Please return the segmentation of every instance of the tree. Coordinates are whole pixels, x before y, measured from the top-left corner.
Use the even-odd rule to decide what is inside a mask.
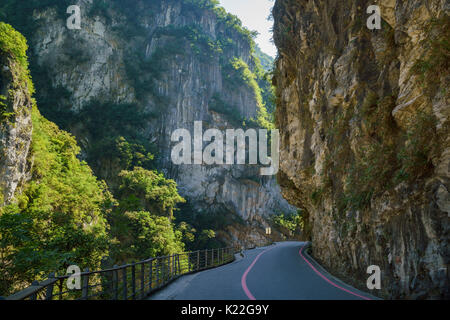
[[[121,183],[118,196],[122,209],[129,210],[145,210],[157,215],[166,215],[171,221],[173,218],[173,214],[177,204],[185,202],[185,199],[178,194],[176,181],[170,179],[166,179],[163,174],[154,171],[150,171],[136,166],[132,171],[125,170],[120,173]]]
[[[113,213],[112,234],[116,237],[117,241],[112,248],[112,254],[113,258],[116,263],[129,262],[132,260],[143,260],[148,258],[184,252],[184,245],[181,241],[181,236],[179,232],[174,230],[174,226],[168,217],[158,216],[145,211],[131,211],[123,212],[117,211]]]

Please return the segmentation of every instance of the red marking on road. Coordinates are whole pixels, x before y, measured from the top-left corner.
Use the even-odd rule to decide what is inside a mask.
[[[353,292],[338,285],[333,282],[326,277],[315,268],[303,255],[302,252],[304,248],[304,245],[299,251],[300,256],[304,259],[309,266],[322,278],[329,283],[335,287],[346,292],[361,298],[365,300],[373,300]]]
[[[253,267],[256,263],[258,259],[259,259],[261,255],[274,248],[275,247],[272,247],[265,250],[259,254],[257,256],[251,264],[244,273],[241,279],[241,285],[245,293],[250,300],[256,300],[256,299],[252,294],[248,288],[246,283],[246,279],[248,274]]]

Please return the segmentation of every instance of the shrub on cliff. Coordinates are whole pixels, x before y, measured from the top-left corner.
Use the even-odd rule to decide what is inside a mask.
[[[183,252],[184,246],[181,240],[181,236],[180,232],[176,231],[172,223],[168,217],[160,216],[151,213],[147,211],[127,211],[125,212],[115,212],[112,216],[112,227],[111,231],[116,240],[112,247],[111,253],[113,260],[119,263],[124,262],[143,260],[153,257],[169,255]]]
[[[28,46],[25,38],[10,25],[0,21],[0,53],[3,55],[7,54],[11,56],[18,63],[19,67],[15,70],[18,75],[18,81],[23,84],[26,84],[30,94],[33,94],[34,90],[34,87],[31,81],[29,73],[27,56],[26,53]]]
[[[118,194],[119,205],[113,212],[110,218],[111,228],[111,234],[115,239],[112,248],[112,257],[115,262],[122,262],[143,259],[160,255],[164,255],[183,252],[184,246],[181,240],[182,234],[173,227],[173,212],[176,208],[177,204],[185,201],[178,193],[175,181],[164,178],[163,174],[137,167],[130,171],[123,170],[119,175],[121,182]]]
[[[58,127],[41,116],[35,107],[32,114],[34,128],[32,146],[33,164],[31,181],[25,186],[23,194],[17,197],[16,202],[3,208],[0,217],[0,251],[1,261],[0,266],[2,277],[0,286],[2,294],[7,293],[24,283],[43,278],[51,272],[62,271],[71,264],[98,269],[102,258],[108,253],[108,241],[106,215],[111,198],[104,183],[97,180],[87,164],[76,159],[80,149],[71,135],[58,129]]]
[[[129,210],[139,210],[143,209],[151,211],[155,214],[168,216],[170,218],[174,217],[172,216],[177,204],[186,201],[178,194],[176,182],[170,179],[165,179],[164,175],[155,171],[150,171],[136,166],[132,171],[125,170],[120,173],[121,183],[119,190],[118,197],[121,204],[122,208]]]

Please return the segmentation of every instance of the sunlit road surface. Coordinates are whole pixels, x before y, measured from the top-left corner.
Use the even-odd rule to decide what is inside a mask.
[[[162,290],[152,295],[149,299],[162,300],[268,300],[372,300],[377,298],[348,285],[330,275],[307,255],[303,250],[305,243],[301,242],[282,242],[271,246],[244,251],[244,257],[227,265],[190,275],[183,276]]]

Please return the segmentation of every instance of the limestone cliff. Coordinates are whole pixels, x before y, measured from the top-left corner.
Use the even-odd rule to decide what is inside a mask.
[[[29,178],[29,154],[32,131],[31,112],[32,102],[30,96],[32,89],[32,84],[24,80],[24,72],[26,72],[26,68],[20,64],[7,48],[0,48],[2,50],[0,54],[0,165],[0,206],[10,202],[16,193]]]
[[[333,272],[350,279],[357,279],[354,284],[366,290],[367,266],[380,265],[382,276],[381,296],[391,298],[448,298],[450,185],[449,84],[449,7],[447,1],[387,1],[277,0],[274,10],[274,38],[279,51],[276,67],[277,104],[276,121],[281,131],[280,180],[283,195],[292,204],[304,209],[308,214],[314,256]],[[375,4],[381,7],[382,24],[380,30],[369,30],[366,25],[368,6]]]
[[[255,81],[264,81],[256,75],[260,66],[253,54],[251,34],[240,27],[240,22],[222,10],[192,0],[122,1],[81,0],[76,1],[51,1],[45,4],[33,4],[28,16],[11,17],[10,23],[26,35],[30,44],[30,57],[33,80],[38,88],[37,100],[43,115],[74,134],[82,147],[83,155],[98,176],[105,179],[114,190],[118,171],[133,165],[145,165],[147,152],[156,153],[156,167],[178,183],[180,194],[189,201],[189,210],[197,212],[219,212],[240,216],[247,226],[230,226],[226,238],[231,242],[257,244],[266,242],[264,227],[268,225],[264,217],[274,213],[293,211],[292,207],[282,198],[274,177],[259,177],[257,166],[225,166],[173,165],[170,156],[172,131],[183,127],[193,132],[193,121],[203,121],[203,128],[239,128],[244,120],[257,119],[263,106]],[[78,5],[81,9],[81,29],[70,30],[66,26],[68,5]],[[124,150],[121,146],[129,147],[137,156],[122,156]],[[241,77],[243,72],[252,76],[254,80]]]

